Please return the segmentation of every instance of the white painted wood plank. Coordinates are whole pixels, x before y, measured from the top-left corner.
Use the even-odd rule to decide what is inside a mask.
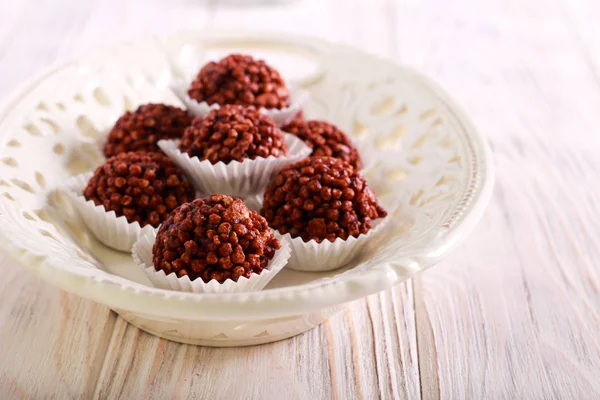
[[[576,206],[570,198],[575,196],[563,181],[557,181],[558,188],[552,194],[538,185],[544,181],[545,171],[525,172],[526,168],[508,168],[507,163],[498,162],[505,172],[499,175],[496,196],[481,226],[462,248],[446,262],[416,278],[417,318],[420,364],[425,398],[439,394],[443,398],[597,398],[600,394],[600,385],[597,379],[600,368],[598,329],[598,310],[600,305],[599,274],[594,264],[586,260],[599,258],[597,235],[588,239],[596,244],[583,252],[578,242],[574,225],[588,225],[587,220],[569,219],[563,210]],[[541,191],[546,191],[542,201],[535,198]]]
[[[79,398],[91,396],[94,390],[95,382],[104,360],[116,317],[108,308],[60,291],[26,272],[12,261],[0,256],[0,268],[2,275],[0,288],[0,399],[32,398]]]
[[[118,318],[96,389],[96,398],[133,398],[137,396],[147,397],[153,393],[161,393],[167,398],[208,398],[281,399],[282,393],[288,399],[370,399],[383,398],[416,399],[420,396],[415,337],[414,312],[410,294],[411,285],[401,285],[397,288],[371,297],[366,301],[352,303],[347,309],[319,327],[302,335],[280,342],[254,347],[234,349],[203,348],[170,342],[148,335]]]
[[[600,196],[598,143],[600,93],[596,78],[599,37],[591,35],[599,8],[591,2],[508,2],[492,1],[466,7],[467,2],[424,2],[398,16],[399,25],[416,31],[425,46],[414,45],[408,36],[400,37],[399,56],[433,75],[457,97],[481,129],[490,137],[496,159],[497,181],[491,206],[475,233],[447,261],[415,278],[415,291],[420,372],[423,398],[596,398],[600,395],[598,345],[598,311],[600,304],[600,274],[596,266],[600,257],[598,200]]]

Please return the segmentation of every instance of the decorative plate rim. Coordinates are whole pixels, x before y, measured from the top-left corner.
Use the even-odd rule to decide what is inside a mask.
[[[98,302],[117,310],[121,309],[159,316],[168,316],[176,313],[179,318],[198,320],[225,320],[234,318],[277,317],[301,313],[311,310],[339,305],[389,288],[440,261],[468,235],[482,216],[492,193],[494,169],[491,152],[486,140],[477,130],[459,105],[454,102],[437,83],[418,71],[385,59],[410,76],[439,99],[454,116],[459,123],[471,157],[470,174],[463,197],[449,218],[440,228],[435,240],[409,254],[401,256],[396,262],[380,264],[357,276],[342,276],[323,282],[312,282],[296,286],[270,289],[257,292],[205,294],[177,292],[145,286],[134,282],[129,285],[121,285],[64,268],[54,258],[35,255],[12,241],[0,227],[0,248],[5,255],[13,258],[44,279],[64,290]],[[305,36],[278,34],[274,37],[265,33],[221,31],[188,31],[166,36],[148,36],[104,47],[59,63],[42,71],[13,90],[0,105],[0,122],[4,119],[21,97],[47,77],[77,62],[84,57],[111,51],[120,47],[140,45],[145,42],[161,40],[174,40],[191,35],[202,38],[260,40],[276,43],[301,45],[309,49],[324,49],[335,46],[376,58],[378,57],[353,47],[329,43],[323,40]]]

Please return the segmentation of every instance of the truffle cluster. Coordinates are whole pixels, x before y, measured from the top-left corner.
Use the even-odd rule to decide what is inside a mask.
[[[159,229],[153,249],[153,262],[156,270],[162,270],[167,274],[174,272],[179,277],[187,276],[192,280],[200,278],[207,283],[213,279],[221,283],[228,279],[236,281],[242,276],[249,278],[252,273],[260,274],[274,256],[275,251],[282,246],[269,228],[265,219],[245,206],[242,200],[223,195],[212,195],[203,199],[197,199],[180,207],[172,213]]]
[[[227,164],[232,161],[241,161],[252,158],[272,156],[276,157],[288,155],[283,133],[278,129],[273,121],[253,107],[245,107],[237,105],[226,105],[211,111],[206,117],[194,119],[191,125],[185,131],[179,149],[192,157],[196,156],[201,160],[209,160],[213,165],[220,161]]]
[[[290,94],[280,73],[261,60],[256,60],[249,55],[232,54],[217,62],[210,62],[201,69],[188,91],[188,95],[199,102],[205,101],[209,104],[234,104],[261,107],[269,109],[280,109],[289,105]]]
[[[266,189],[263,206],[261,213],[267,220],[270,226],[283,234],[289,233],[292,238],[299,237],[304,241],[314,240],[319,243],[326,239],[333,242],[337,237],[345,240],[349,237],[367,233],[370,229],[374,219],[386,217],[387,213],[378,204],[374,194],[365,181],[349,164],[337,158],[325,157],[309,157],[283,169]]]
[[[142,226],[149,224],[156,227],[166,218],[169,213],[183,203],[190,201],[194,198],[194,191],[190,183],[185,181],[181,172],[170,159],[161,153],[142,153],[130,152],[119,154],[110,158],[95,171],[83,193],[86,200],[93,200],[96,205],[102,205],[108,211],[115,211],[117,216],[125,216],[129,223],[137,222]]]
[[[156,143],[162,139],[172,139],[181,137],[185,128],[191,124],[192,118],[183,110],[179,108],[162,104],[147,104],[141,106],[134,112],[127,112],[119,118],[107,137],[107,141],[104,147],[104,154],[108,157],[124,152],[137,151],[153,152],[160,151]]]
[[[303,121],[296,117],[292,122],[281,128],[285,132],[293,134],[297,136],[313,149],[311,156],[325,156],[338,158],[349,163],[353,167],[358,170],[361,168],[361,160],[358,152],[345,133],[338,129],[335,125],[322,121],[315,120]]]

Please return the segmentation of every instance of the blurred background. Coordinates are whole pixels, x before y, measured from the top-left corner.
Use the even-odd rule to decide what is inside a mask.
[[[580,93],[592,82],[599,82],[597,70],[600,63],[598,48],[600,10],[595,1],[503,0],[269,0],[130,0],[80,1],[58,0],[0,0],[0,96],[4,96],[20,82],[56,61],[105,45],[146,35],[162,35],[185,30],[219,29],[228,30],[244,29],[309,35],[355,46],[420,69],[438,80],[476,116],[481,113],[495,115],[511,110],[503,116],[516,126],[523,117],[541,126],[541,131],[559,128],[572,135],[591,128],[590,121],[597,111],[597,103],[581,97]],[[561,109],[561,119],[535,117],[546,107]],[[520,93],[515,99],[502,94],[510,86],[518,86]],[[488,118],[479,118],[483,129],[493,132],[496,128]],[[558,87],[555,82],[569,79],[569,84]],[[580,110],[577,118],[562,118],[566,116],[574,117],[574,109]],[[541,96],[545,102],[534,102]]]

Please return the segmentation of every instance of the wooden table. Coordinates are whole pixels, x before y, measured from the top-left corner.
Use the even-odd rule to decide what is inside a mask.
[[[600,15],[600,3],[595,0],[418,0],[336,1],[302,0],[285,5],[234,6],[232,2],[193,0],[16,1],[0,0],[0,96],[6,96],[17,84],[39,70],[80,51],[145,34],[162,34],[184,29],[241,27],[309,34],[351,44],[416,67],[433,76],[464,106],[480,129],[489,136],[495,155],[497,178],[493,200],[476,231],[448,260],[393,289],[349,305],[346,311],[306,334],[278,343],[251,348],[229,349],[200,348],[161,340],[132,327],[103,306],[66,294],[30,275],[12,261],[0,257],[0,398],[80,398],[351,399],[355,398],[600,399]]]

